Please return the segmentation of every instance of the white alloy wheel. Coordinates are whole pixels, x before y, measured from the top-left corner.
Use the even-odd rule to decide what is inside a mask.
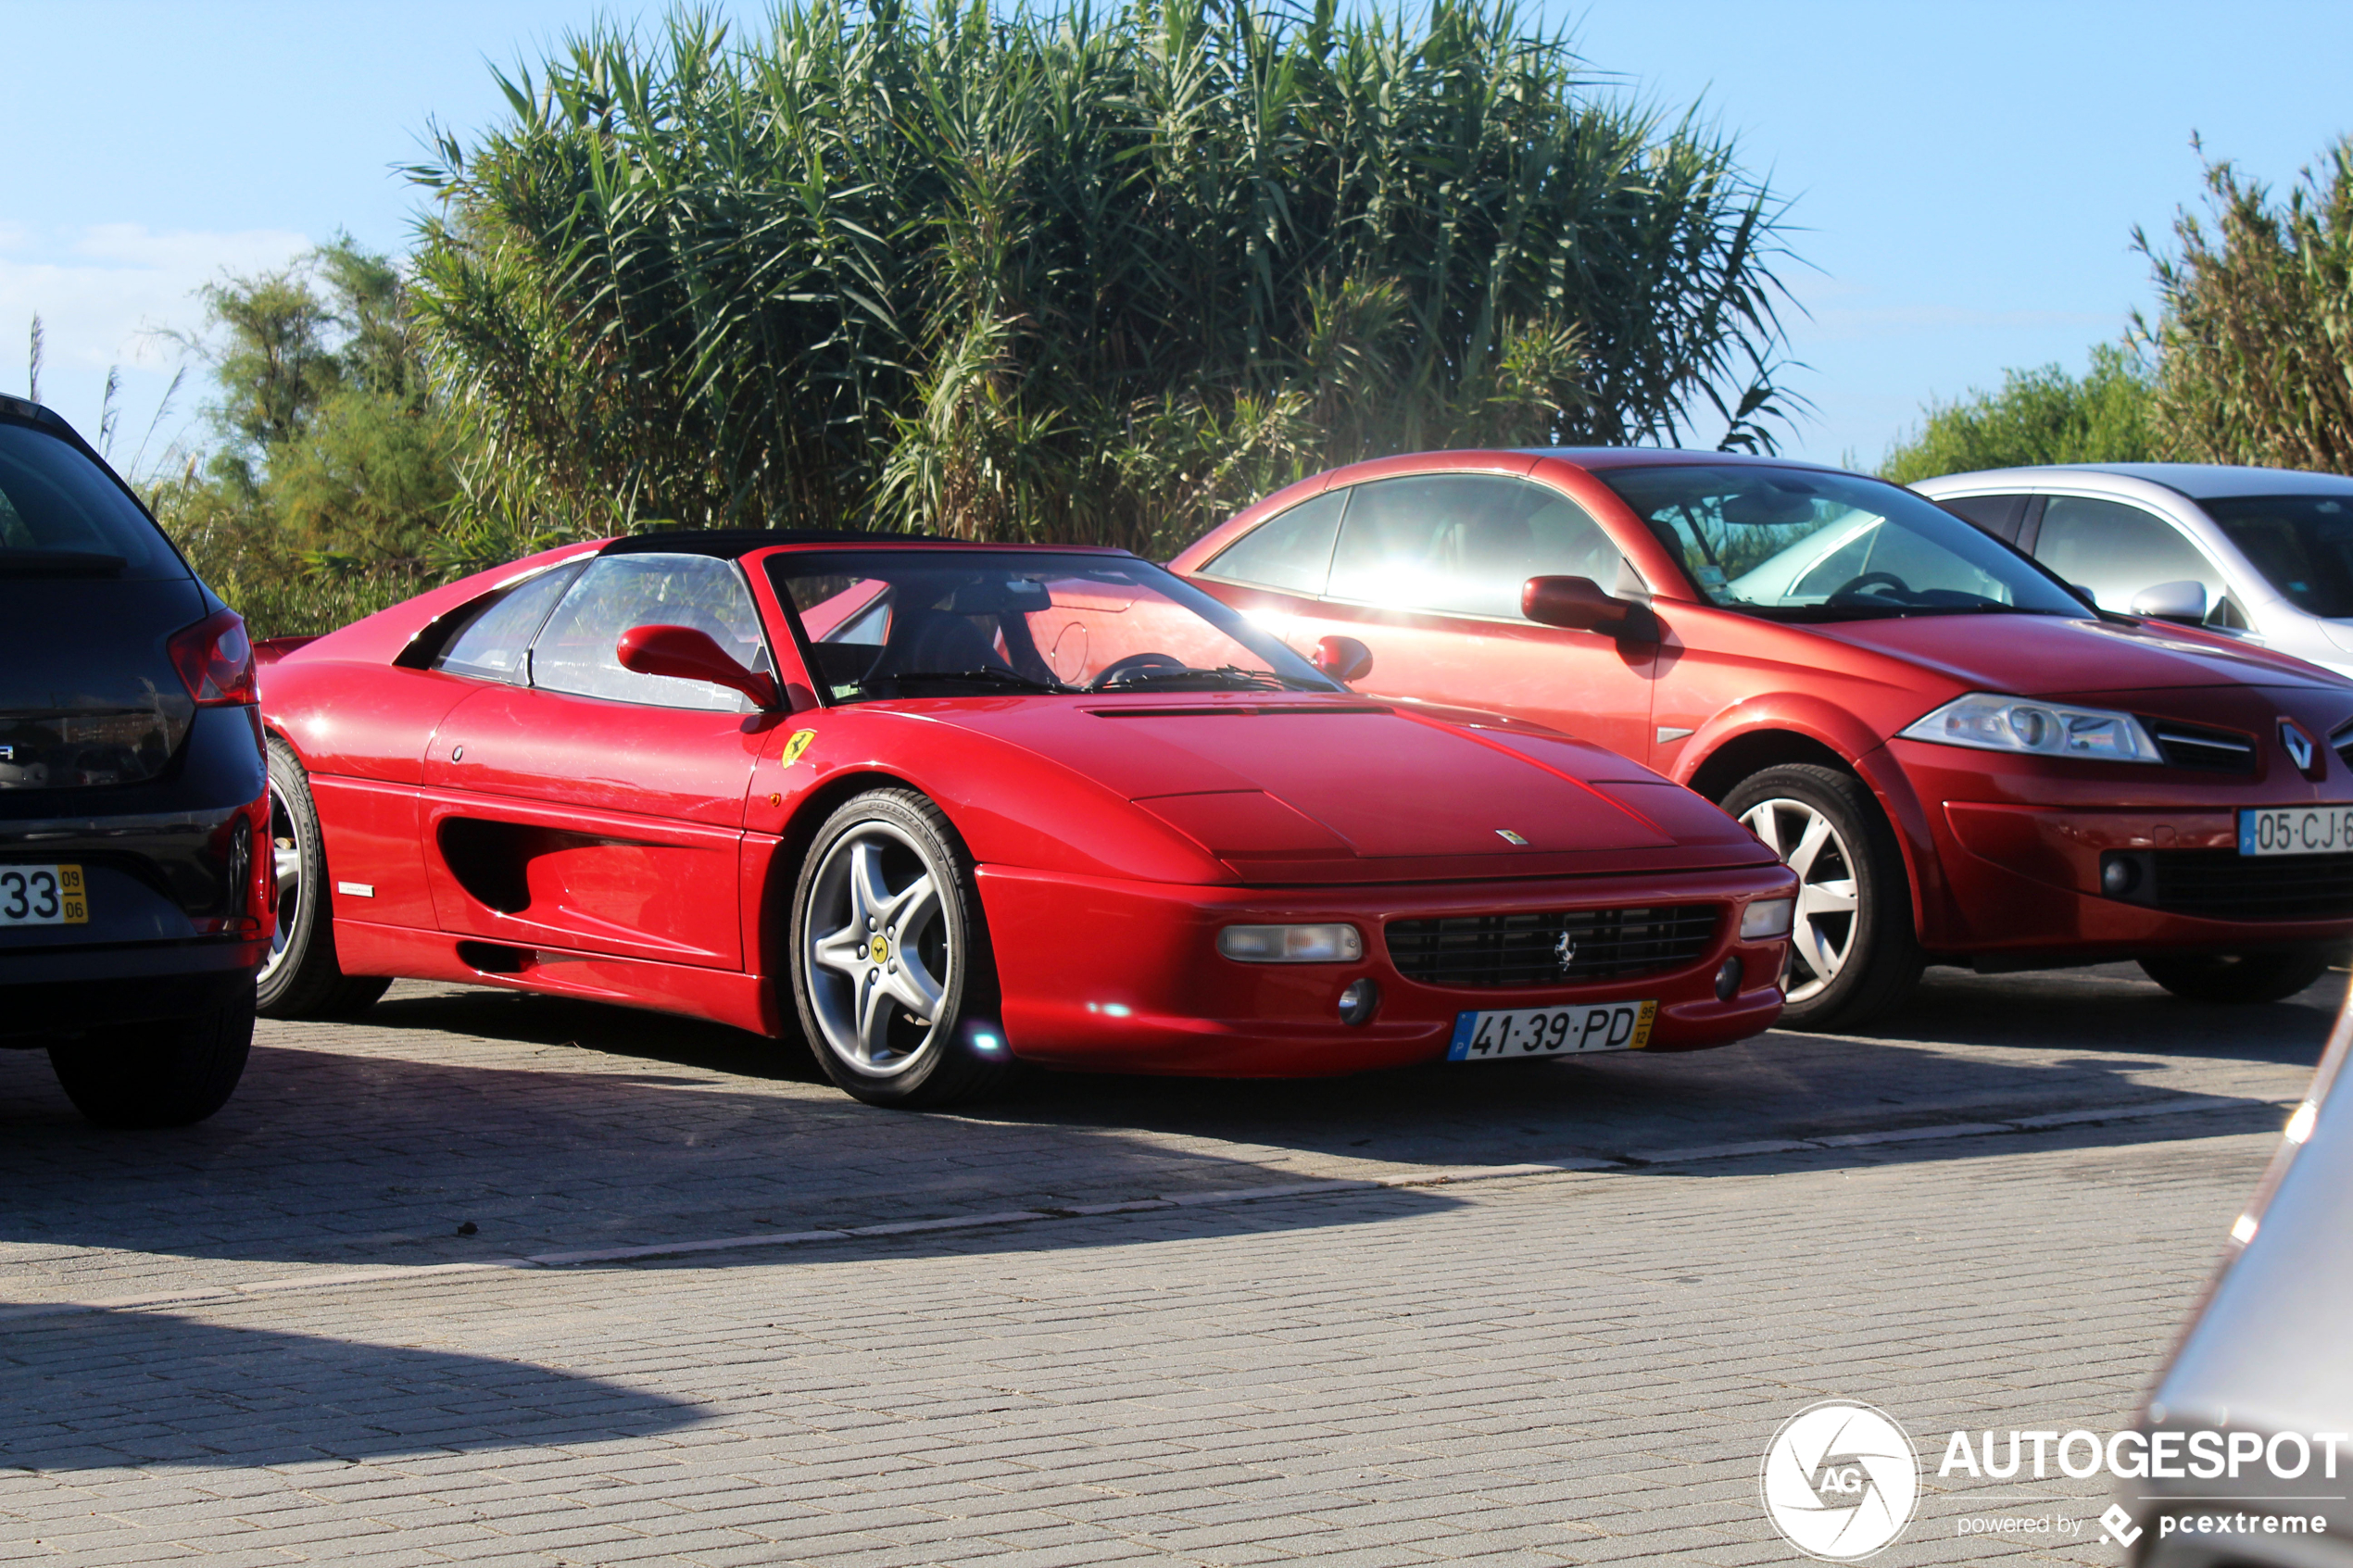
[[[1855,950],[1858,929],[1859,897],[1854,852],[1825,814],[1804,801],[1782,797],[1759,801],[1739,818],[1801,878],[1792,937],[1792,966],[1784,992],[1789,1003],[1802,1003],[1818,994],[1836,978]]]
[[[938,1048],[943,1017],[959,962],[940,900],[949,868],[934,864],[930,848],[895,822],[876,817],[857,824],[830,846],[813,878],[803,924],[810,1007],[827,1048],[862,1074],[888,1078],[903,1073]]]
[[[277,893],[275,922],[271,932],[270,951],[257,976],[258,984],[266,985],[287,964],[301,911],[303,849],[300,840],[301,824],[275,778],[271,779],[268,791],[270,839]]]

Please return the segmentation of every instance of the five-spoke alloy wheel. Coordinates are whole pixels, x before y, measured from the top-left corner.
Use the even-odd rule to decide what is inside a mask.
[[[308,777],[298,758],[283,740],[274,736],[268,742],[270,831],[279,904],[269,954],[258,976],[258,1009],[263,1016],[288,1019],[343,1018],[365,1010],[382,996],[391,982],[383,976],[346,975],[337,961],[323,843]]]
[[[996,980],[969,855],[938,807],[914,791],[886,788],[857,797],[833,813],[817,835],[801,871],[793,906],[792,959],[796,998],[805,1032],[824,1071],[841,1088],[872,1104],[904,1107],[939,1105],[986,1089],[1002,1070],[1004,1048],[993,1017]]]

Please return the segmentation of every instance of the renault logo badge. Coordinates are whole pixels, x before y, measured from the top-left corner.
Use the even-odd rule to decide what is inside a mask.
[[[2283,719],[2279,726],[2281,741],[2295,766],[2301,771],[2311,773],[2317,746],[2310,736],[2294,721]]]

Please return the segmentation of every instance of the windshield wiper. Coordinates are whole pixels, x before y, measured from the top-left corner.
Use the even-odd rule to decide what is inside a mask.
[[[1178,668],[1156,667],[1127,671],[1110,684],[1097,685],[1093,690],[1108,692],[1185,683],[1213,683],[1219,686],[1242,689],[1326,691],[1331,688],[1324,684],[1310,684],[1269,671],[1243,669],[1230,664],[1214,668],[1188,667]]]
[[[1013,686],[1026,690],[1065,694],[1076,689],[1057,681],[1039,681],[1006,668],[988,666],[959,671],[901,671],[889,672],[879,679],[889,682],[950,681]]]

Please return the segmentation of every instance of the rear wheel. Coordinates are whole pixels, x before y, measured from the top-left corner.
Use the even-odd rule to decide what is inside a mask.
[[[2324,949],[2292,949],[2281,951],[2241,954],[2181,954],[2142,958],[2138,963],[2150,979],[2183,999],[2209,1003],[2268,1003],[2296,995],[2321,978],[2330,967],[2330,953]]]
[[[1008,1068],[996,1015],[996,976],[970,856],[943,812],[925,796],[902,788],[860,795],[837,810],[821,828],[803,865],[794,897],[791,947],[795,995],[801,1025],[824,1072],[840,1088],[869,1104],[900,1108],[939,1107],[994,1088]]]
[[[1860,780],[1829,767],[1800,764],[1768,768],[1741,782],[1723,800],[1724,809],[1758,834],[1800,877],[1782,1025],[1800,1029],[1856,1028],[1901,1003],[1917,982],[1925,962],[1913,928],[1908,885],[1893,830]]]
[[[239,1081],[248,1055],[256,1018],[251,995],[247,992],[227,1007],[188,1017],[110,1027],[49,1047],[51,1064],[63,1089],[85,1117],[100,1125],[125,1128],[157,1128],[184,1125],[208,1118],[227,1101]]]
[[[264,1016],[287,1019],[343,1018],[364,1010],[382,996],[391,983],[386,977],[345,975],[336,962],[326,866],[315,803],[300,761],[285,742],[272,735],[268,744],[271,835],[278,892],[278,908],[271,951],[258,977],[258,1010]]]

